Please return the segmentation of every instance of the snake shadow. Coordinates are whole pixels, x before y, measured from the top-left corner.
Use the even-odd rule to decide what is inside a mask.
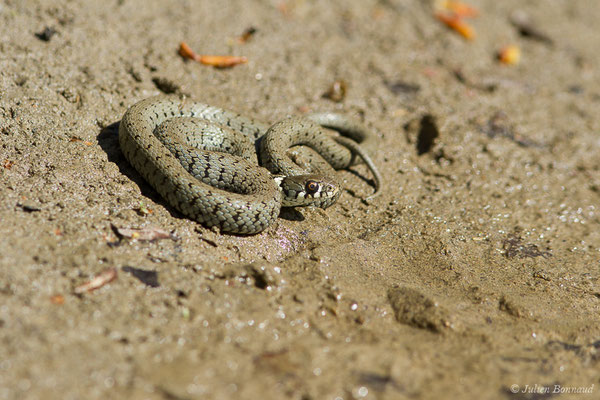
[[[114,163],[122,174],[126,176],[134,182],[140,189],[142,195],[149,198],[153,201],[161,204],[166,207],[169,212],[174,216],[178,218],[185,218],[185,216],[166,203],[159,194],[145,180],[129,163],[121,151],[118,139],[119,120],[103,128],[97,136],[98,143],[107,155],[108,161]]]
[[[103,128],[97,136],[98,143],[106,154],[109,162],[113,162],[118,168],[121,173],[133,181],[140,189],[142,195],[149,198],[154,202],[162,205],[175,217],[181,219],[186,219],[187,217],[174,208],[169,205],[160,195],[128,162],[121,151],[118,139],[119,120]],[[279,217],[289,221],[304,221],[305,219],[302,213],[293,208],[282,208]]]

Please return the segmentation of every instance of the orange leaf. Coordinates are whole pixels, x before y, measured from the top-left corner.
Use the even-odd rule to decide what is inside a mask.
[[[435,13],[435,16],[438,20],[444,23],[445,25],[454,30],[468,40],[473,40],[475,37],[475,33],[473,28],[469,25],[460,19],[460,17],[454,14]]]
[[[247,63],[247,58],[242,56],[221,56],[207,55],[203,55],[199,57],[199,62],[205,65],[208,65],[220,68],[227,68],[235,66],[235,65]]]
[[[227,68],[235,66],[235,65],[247,63],[247,58],[242,56],[226,56],[204,55],[199,55],[194,52],[184,41],[180,43],[179,53],[183,58],[190,59],[201,63],[205,65],[213,66],[217,68]]]
[[[198,61],[198,56],[185,42],[181,42],[180,45],[179,51],[179,55],[185,58],[193,60]]]

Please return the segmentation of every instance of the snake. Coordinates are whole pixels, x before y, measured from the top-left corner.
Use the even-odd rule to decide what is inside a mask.
[[[367,165],[374,177],[376,196],[381,186],[381,176],[371,159],[361,145],[373,140],[372,134],[359,123],[341,114],[325,112],[286,118],[270,126],[232,111],[174,96],[156,96],[139,101],[127,110],[120,122],[118,132],[120,148],[126,159],[166,202],[184,215],[208,227],[217,227],[222,232],[237,234],[253,234],[261,232],[273,223],[279,215],[281,207],[313,206],[325,209],[337,201],[341,192],[341,187],[334,174],[334,169],[346,168],[361,160]],[[309,158],[309,166],[294,162],[288,154],[291,147],[302,145],[309,147],[322,158],[318,163]]]

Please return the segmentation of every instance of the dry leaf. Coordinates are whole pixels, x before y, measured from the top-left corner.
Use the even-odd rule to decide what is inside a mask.
[[[462,20],[460,17],[454,14],[436,13],[435,15],[438,20],[442,22],[447,26],[455,31],[468,40],[473,40],[475,37],[475,32],[473,28]]]
[[[80,294],[93,291],[103,286],[116,279],[117,275],[117,268],[110,268],[103,271],[98,275],[87,282],[81,285],[77,286],[74,290],[75,294]]]
[[[235,66],[235,65],[247,63],[247,58],[242,56],[226,56],[204,55],[199,55],[194,52],[184,41],[180,43],[179,53],[182,57],[196,61],[204,65],[212,66],[218,68],[227,68]]]
[[[247,58],[242,56],[223,56],[207,55],[203,55],[199,57],[199,62],[205,65],[213,66],[219,68],[227,68],[235,66],[235,65],[247,63]]]
[[[168,238],[169,239],[176,240],[176,237],[169,232],[165,230],[158,228],[152,227],[139,229],[129,228],[118,228],[113,226],[113,229],[117,235],[125,238],[142,241],[151,241]]]

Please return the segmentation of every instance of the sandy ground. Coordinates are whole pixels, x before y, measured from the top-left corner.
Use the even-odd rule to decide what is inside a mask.
[[[0,399],[256,399],[495,399],[598,398],[600,394],[600,161],[599,8],[594,1],[472,1],[480,16],[470,21],[478,36],[470,42],[435,20],[430,2],[413,0],[291,1],[179,1],[139,0],[81,1],[3,0],[0,9]],[[116,127],[125,110],[137,100],[170,91],[271,122],[310,110],[335,110],[359,117],[380,139],[373,155],[386,180],[383,194],[369,205],[362,200],[373,190],[367,169],[362,165],[339,173],[346,189],[339,202],[324,213],[309,209],[286,213],[264,233],[249,237],[222,235],[187,219],[169,207],[128,164],[119,150]],[[184,60],[176,53],[181,40],[200,53],[245,55],[250,62],[231,69],[216,69]],[[156,227],[171,232],[174,237],[152,241],[120,239],[116,229]],[[522,49],[521,64],[509,67],[496,62],[495,51],[511,43]],[[76,293],[81,285],[99,275],[116,272],[116,279],[93,292]],[[346,96],[338,103],[322,96],[337,79],[346,82]],[[251,26],[257,31],[245,44],[236,39]],[[511,20],[527,17],[532,23],[519,29]],[[562,391],[587,390],[588,394],[555,394],[556,386]]]

